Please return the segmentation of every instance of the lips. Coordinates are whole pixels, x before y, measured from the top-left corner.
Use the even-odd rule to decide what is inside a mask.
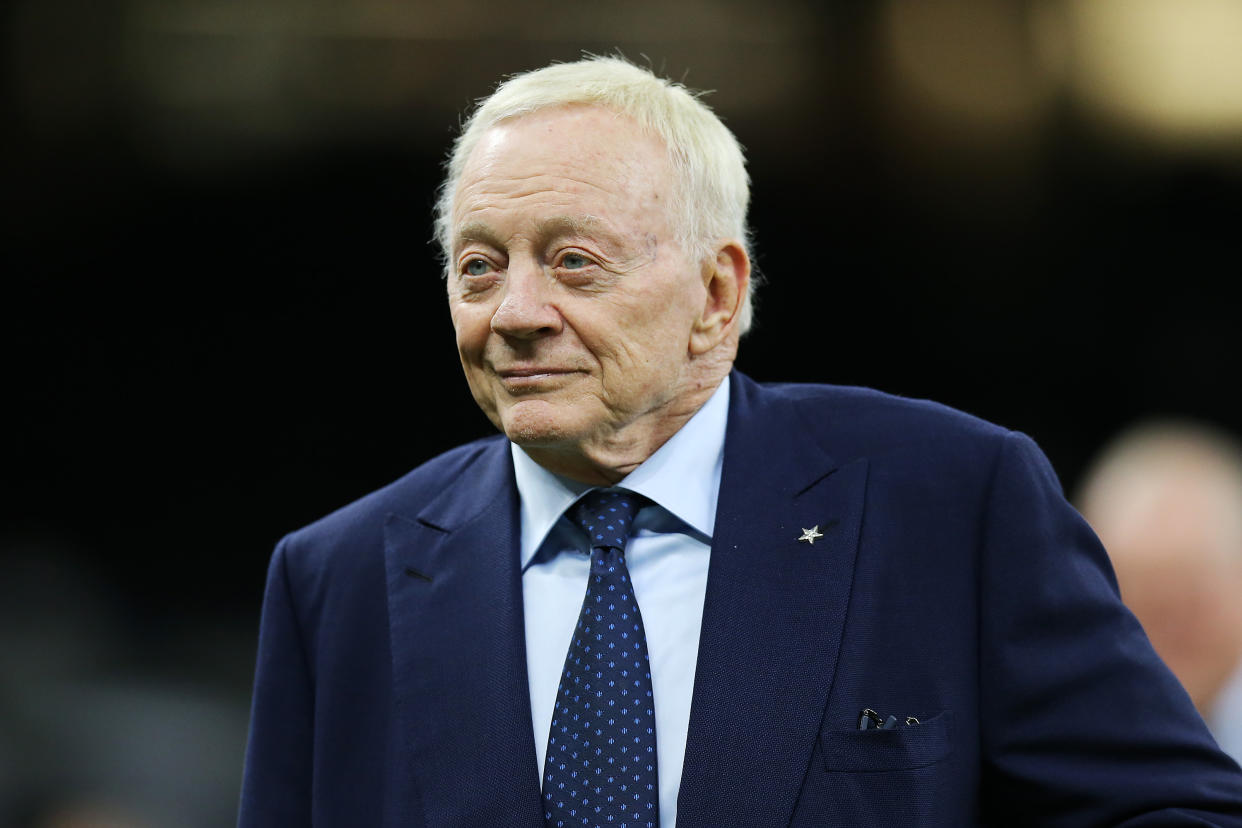
[[[505,379],[514,378],[525,378],[573,373],[572,369],[553,368],[541,367],[523,367],[498,370],[496,372],[500,377]]]
[[[536,367],[516,367],[499,370],[496,373],[504,387],[511,393],[529,393],[555,389],[572,376],[581,373],[573,369],[556,368],[540,366]]]

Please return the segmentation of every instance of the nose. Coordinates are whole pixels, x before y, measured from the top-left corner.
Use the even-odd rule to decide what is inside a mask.
[[[561,327],[561,317],[555,306],[550,302],[548,278],[539,265],[532,263],[523,263],[511,260],[503,287],[503,296],[491,319],[491,330],[507,338],[522,339],[533,339],[558,333]]]

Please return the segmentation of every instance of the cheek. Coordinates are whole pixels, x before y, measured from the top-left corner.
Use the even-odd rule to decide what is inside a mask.
[[[490,317],[484,309],[455,306],[451,310],[451,319],[454,326],[457,346],[462,355],[479,353],[485,347],[490,331]]]
[[[647,315],[618,314],[608,321],[607,329],[596,329],[600,332],[588,346],[594,353],[606,372],[611,369],[616,372],[618,381],[635,381],[639,374],[646,374],[658,369],[670,367],[678,361],[674,352],[675,329],[664,320],[651,318]]]
[[[664,363],[677,364],[686,358],[690,334],[696,316],[691,311],[684,291],[670,291],[653,298],[636,313],[626,329],[633,332],[631,339],[639,359],[657,359]]]

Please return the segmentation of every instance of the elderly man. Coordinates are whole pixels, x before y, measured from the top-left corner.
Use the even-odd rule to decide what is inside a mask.
[[[265,598],[241,826],[695,826],[1242,825],[1242,774],[1213,744],[1190,702],[1119,601],[1103,550],[1062,496],[1049,466],[1029,439],[933,404],[840,387],[758,385],[730,368],[751,315],[744,159],[732,134],[691,94],[619,59],[589,59],[512,78],[475,111],[455,146],[437,217],[459,354],[474,398],[503,434],[458,448],[280,542],[272,560]]]

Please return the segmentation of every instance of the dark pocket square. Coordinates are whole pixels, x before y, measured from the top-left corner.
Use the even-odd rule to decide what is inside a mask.
[[[844,730],[822,731],[820,737],[825,769],[831,772],[877,772],[917,768],[933,764],[945,758],[951,751],[951,713],[946,711],[912,725],[903,725],[891,730]]]

